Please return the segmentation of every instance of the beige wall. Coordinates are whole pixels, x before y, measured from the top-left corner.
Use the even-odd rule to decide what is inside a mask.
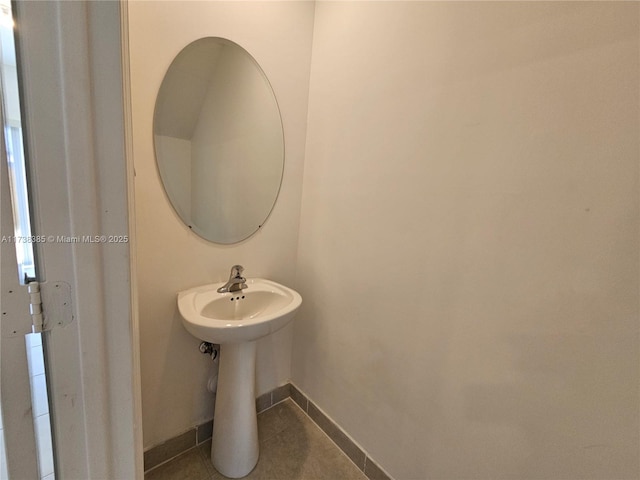
[[[211,417],[213,397],[204,390],[210,364],[181,325],[175,306],[176,291],[225,278],[232,263],[244,263],[248,276],[265,276],[298,288],[305,302],[293,326],[259,342],[258,394],[292,379],[396,478],[634,478],[638,471],[638,164],[639,98],[638,3],[556,3],[318,2],[315,21],[312,2],[129,2],[130,18],[144,434],[147,448]],[[155,95],[170,61],[188,42],[207,35],[227,37],[243,46],[256,58],[272,83],[282,111],[286,141],[286,166],[282,191],[271,218],[257,235],[237,246],[216,246],[196,237],[183,226],[166,199],[154,163],[151,124]],[[308,91],[311,35],[314,28],[311,86]],[[309,101],[309,132],[304,131]]]
[[[638,478],[638,313],[639,5],[635,3],[580,2],[558,3],[319,2],[316,9],[297,284],[305,302],[294,326],[293,380],[397,479],[517,478],[521,479]]]
[[[212,417],[214,396],[206,392],[206,382],[212,363],[197,350],[199,342],[183,329],[176,307],[177,291],[198,285],[226,280],[231,264],[244,264],[247,276],[264,276],[291,286],[294,281],[304,153],[313,12],[313,4],[305,2],[140,2],[129,2],[129,17],[134,149],[136,176],[137,251],[140,321],[144,446],[150,447]],[[282,113],[287,154],[282,188],[274,210],[263,228],[249,240],[233,246],[215,245],[199,238],[186,228],[172,209],[163,190],[155,164],[152,137],[152,121],[155,98],[166,70],[177,53],[190,42],[204,36],[226,37],[247,49],[263,68],[273,87]],[[257,393],[262,393],[289,381],[292,327],[259,341],[258,350]]]

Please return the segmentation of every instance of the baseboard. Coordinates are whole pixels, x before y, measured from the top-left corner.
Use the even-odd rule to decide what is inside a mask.
[[[213,425],[213,418],[161,443],[150,448],[144,452],[144,471],[146,472],[172,459],[190,449],[210,439],[212,435]],[[290,397],[290,384],[286,384],[271,391],[259,396],[256,400],[256,412],[260,413],[283,400]]]
[[[392,480],[392,477],[387,473],[334,421],[320,409],[302,392],[294,384],[290,384],[290,395],[292,399],[307,415],[342,451],[364,474],[369,480]]]
[[[323,412],[301,391],[295,385],[288,383],[260,396],[256,400],[256,412],[260,413],[288,398],[292,399],[306,414],[370,480],[392,480],[391,476],[384,471],[363,449],[328,416]],[[213,419],[188,429],[187,431],[151,448],[144,452],[144,468],[145,472],[154,468],[172,459],[211,438],[213,427]]]

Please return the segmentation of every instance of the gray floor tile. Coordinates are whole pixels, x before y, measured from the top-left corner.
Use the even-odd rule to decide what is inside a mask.
[[[206,480],[211,478],[212,473],[207,467],[197,447],[186,452],[172,460],[150,471],[145,474],[145,480]]]
[[[261,439],[259,460],[254,470],[245,479],[252,480],[367,480],[364,475],[312,421],[305,415],[299,407],[290,400],[286,400],[257,416]],[[200,444],[197,450],[212,480],[222,480],[226,478],[215,470],[210,460],[211,441]]]
[[[215,469],[211,461],[211,455],[212,439],[210,439],[197,446],[197,449],[204,463],[207,470],[210,475],[220,475]]]
[[[264,445],[263,452],[265,458],[263,471],[266,475],[259,477],[281,480],[300,480],[304,479],[325,480],[345,480],[349,479],[357,480],[364,479],[363,475],[351,461],[321,432],[314,426],[301,425],[300,428],[292,427],[277,435]]]
[[[308,417],[302,414],[302,420],[299,425],[280,434],[284,442],[289,444],[289,448],[300,452],[300,472],[292,472],[290,476],[279,477],[283,479],[306,479],[333,480],[337,479],[346,480],[367,480],[362,472]]]
[[[300,421],[300,416],[302,412],[290,401],[283,401],[258,415],[258,430],[259,440],[261,443],[268,440],[272,437],[295,423]]]
[[[365,465],[365,453],[343,432],[310,401],[308,403],[308,415],[340,448],[360,469],[364,469]]]

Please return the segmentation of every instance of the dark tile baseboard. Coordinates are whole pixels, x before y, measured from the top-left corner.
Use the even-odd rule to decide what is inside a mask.
[[[288,383],[260,396],[256,400],[256,411],[259,413],[288,398],[292,399],[307,415],[352,461],[370,480],[392,480],[392,478],[365,453],[334,421],[327,416],[304,394],[292,384]],[[212,419],[158,445],[153,447],[144,452],[144,471],[148,471],[163,463],[208,440],[212,437],[213,421]]]
[[[290,397],[291,386],[292,385],[288,383],[275,389],[260,396],[256,400],[256,407],[257,413],[261,413],[262,411],[266,410],[272,406]]]
[[[190,449],[205,442],[211,438],[213,427],[213,419],[193,427],[187,431],[151,448],[144,452],[144,471],[146,472],[154,468],[159,465],[168,461]],[[290,384],[286,384],[275,389],[260,396],[256,400],[256,412],[260,413],[283,400],[290,397]]]
[[[293,400],[340,449],[370,480],[392,480],[392,477],[388,474],[351,439],[331,418],[327,416],[304,394],[292,384],[290,384],[290,395]]]
[[[197,434],[197,428],[193,428],[186,432],[170,439],[163,443],[151,448],[144,452],[144,470],[146,471],[151,469],[191,448],[196,444]]]

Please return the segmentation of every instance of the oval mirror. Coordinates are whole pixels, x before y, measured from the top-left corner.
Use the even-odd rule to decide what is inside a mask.
[[[166,192],[174,209],[185,224],[203,238],[217,243],[230,244],[246,239],[261,227],[271,212],[279,192],[284,166],[284,147],[282,123],[274,93],[263,71],[250,54],[237,44],[222,38],[208,37],[191,42],[173,60],[162,82],[155,105],[153,128],[157,165]]]

